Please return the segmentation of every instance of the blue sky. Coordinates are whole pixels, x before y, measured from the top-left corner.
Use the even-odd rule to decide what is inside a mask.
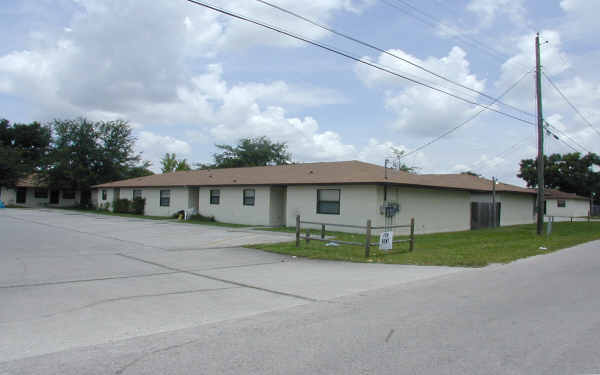
[[[95,120],[126,119],[134,126],[138,149],[158,170],[160,157],[167,151],[193,162],[209,162],[217,143],[235,144],[239,138],[265,135],[274,140],[287,142],[295,162],[356,159],[381,164],[394,148],[409,152],[479,112],[479,108],[331,53],[180,0],[4,0],[0,6],[0,116],[15,122],[43,121],[82,116]],[[596,39],[600,28],[595,18],[599,5],[587,0],[537,1],[513,0],[327,0],[312,2],[270,1],[412,61],[461,84],[496,97],[534,67],[534,34],[539,31],[543,40],[542,59],[545,72],[596,128],[600,130],[600,74],[596,66],[600,52]],[[403,159],[422,173],[452,173],[471,170],[506,182],[524,184],[516,177],[519,160],[536,156],[536,127],[487,111],[457,131]],[[332,46],[473,101],[489,104],[490,100],[418,70],[404,62],[343,39],[253,0],[211,1],[215,4]],[[600,152],[600,134],[579,117],[545,80],[544,89],[544,115],[564,141],[581,151]],[[533,76],[531,72],[502,100],[526,112],[535,113]],[[548,137],[545,153],[573,151],[564,143]],[[535,123],[534,117],[497,103],[494,108]]]

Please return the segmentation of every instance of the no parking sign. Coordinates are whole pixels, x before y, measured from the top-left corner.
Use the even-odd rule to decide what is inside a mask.
[[[379,243],[379,249],[382,250],[391,250],[393,246],[393,233],[394,232],[391,231],[387,232],[382,232],[380,236]]]

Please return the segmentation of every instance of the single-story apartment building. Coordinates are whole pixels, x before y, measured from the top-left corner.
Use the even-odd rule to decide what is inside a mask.
[[[295,226],[296,215],[300,215],[302,220],[335,224],[364,225],[369,218],[374,226],[407,224],[414,216],[418,233],[424,233],[467,230],[478,227],[483,206],[492,206],[492,181],[467,174],[420,175],[391,170],[377,165],[356,161],[345,161],[206,170],[182,171],[112,182],[95,186],[99,206],[109,205],[116,199],[142,197],[146,199],[146,215],[170,216],[183,209],[193,209],[205,216],[213,216],[218,221],[243,224],[273,226]],[[535,190],[497,182],[495,198],[500,226],[533,223],[535,219]]]
[[[572,193],[567,193],[557,190],[551,189],[547,189],[544,194],[545,198],[545,205],[544,209],[546,217],[553,217],[553,221],[565,221],[570,220],[571,217],[582,217],[590,215],[591,203],[590,198],[583,197]]]
[[[82,196],[82,192],[74,190],[55,188],[50,188],[46,185],[38,181],[36,175],[34,174],[18,181],[14,187],[8,187],[4,186],[0,187],[0,199],[7,205],[30,207],[67,207],[76,206],[80,204]]]

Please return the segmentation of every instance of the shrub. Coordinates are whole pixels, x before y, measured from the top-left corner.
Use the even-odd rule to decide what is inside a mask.
[[[216,221],[214,217],[215,216],[204,216],[200,214],[195,214],[197,215],[192,215],[190,218],[190,220],[197,221],[214,222]]]
[[[102,203],[98,205],[98,210],[103,211],[109,211],[110,207],[110,203],[108,202],[104,203]]]
[[[139,215],[143,215],[145,210],[145,207],[146,199],[141,197],[135,197],[131,203],[131,213]]]
[[[118,199],[113,202],[113,211],[116,213],[130,213],[131,211],[131,202],[127,199]]]

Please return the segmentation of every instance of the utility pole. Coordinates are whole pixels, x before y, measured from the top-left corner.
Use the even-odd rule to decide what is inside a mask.
[[[538,190],[537,193],[537,234],[542,236],[543,232],[544,212],[544,170],[543,129],[542,95],[541,78],[540,45],[539,32],[538,34],[537,32],[535,40],[536,66],[536,87],[537,109],[538,137],[537,175]]]
[[[493,228],[497,228],[497,221],[496,202],[496,181],[497,181],[495,177],[492,177],[492,224]]]

